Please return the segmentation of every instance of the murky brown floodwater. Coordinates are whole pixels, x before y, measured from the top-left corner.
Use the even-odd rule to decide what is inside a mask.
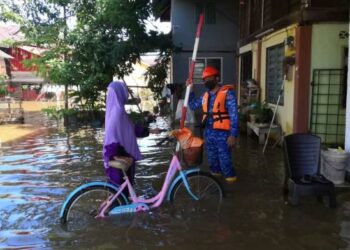
[[[350,249],[350,193],[338,194],[338,209],[328,209],[314,199],[304,199],[299,207],[294,208],[284,204],[281,189],[283,174],[283,156],[280,148],[269,150],[263,155],[255,139],[242,136],[239,146],[233,151],[240,181],[231,186],[226,186],[227,194],[219,213],[204,214],[175,212],[168,203],[158,209],[129,216],[125,222],[113,217],[102,220],[97,220],[95,225],[80,231],[72,231],[61,226],[58,219],[61,206],[64,199],[78,185],[91,180],[104,179],[101,157],[103,130],[99,128],[83,128],[67,133],[60,129],[0,148],[0,249],[158,249],[162,247],[169,249],[237,249],[246,250],[257,249],[261,250],[288,249],[298,250],[311,249],[317,250]],[[136,182],[137,190],[150,196],[157,191],[165,174],[171,151],[169,147],[157,147],[156,143],[165,135],[152,135],[139,141],[145,159],[138,164]]]

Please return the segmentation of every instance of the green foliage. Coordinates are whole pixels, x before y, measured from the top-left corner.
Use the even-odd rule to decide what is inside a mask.
[[[2,96],[6,96],[8,94],[6,82],[5,84],[5,76],[0,75],[0,97]]]
[[[0,98],[2,96],[6,96],[8,93],[6,86],[2,85],[0,85]]]
[[[148,86],[154,94],[155,99],[159,99],[161,98],[161,94],[167,79],[170,62],[172,51],[172,49],[166,49],[165,51],[161,53],[161,54],[157,60],[155,65],[149,67],[146,73],[146,80],[148,80]]]
[[[63,118],[66,115],[70,116],[75,115],[79,112],[78,111],[74,109],[57,109],[54,107],[50,107],[48,108],[42,109],[42,113],[43,112],[49,116],[47,117],[53,118],[51,119],[59,120]]]
[[[129,113],[129,117],[131,121],[135,124],[144,124],[146,122],[143,114],[139,112],[136,112],[132,111]]]
[[[48,78],[50,82],[77,86],[79,90],[73,93],[78,101],[91,109],[96,109],[99,103],[104,102],[101,98],[102,94],[115,75],[122,78],[133,71],[132,65],[140,60],[141,54],[153,51],[160,51],[159,65],[153,67],[147,75],[151,89],[156,92],[157,97],[164,85],[170,58],[171,40],[169,36],[152,31],[147,33],[146,23],[154,10],[150,0],[83,0],[79,1],[67,0],[45,0],[27,1],[3,0],[4,4],[0,4],[0,16],[3,21],[12,21],[21,24],[21,32],[25,33],[26,41],[19,43],[47,48],[46,52],[39,58],[27,60],[26,65],[37,65],[40,75]],[[75,25],[68,26],[68,21],[75,17]]]
[[[5,22],[10,22],[19,23],[19,24],[23,22],[23,18],[17,13],[10,9],[8,1],[5,0],[0,2],[0,13],[1,13],[0,17],[0,21]]]
[[[43,112],[50,118],[57,120],[61,119],[63,116],[63,112],[62,112],[59,110],[53,107],[49,107],[49,108],[42,109],[42,113]]]
[[[6,85],[5,80],[5,79],[8,77],[4,75],[0,75],[0,86],[5,86]]]
[[[256,122],[261,123],[267,123],[271,122],[272,116],[273,118],[273,113],[269,106],[266,102],[255,101],[250,105],[252,108],[252,110],[250,110],[250,114],[255,114],[256,118]]]

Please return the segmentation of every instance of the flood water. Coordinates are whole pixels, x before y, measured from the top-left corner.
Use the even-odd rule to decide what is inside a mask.
[[[112,217],[101,220],[96,220],[96,224],[77,231],[72,231],[59,224],[59,212],[64,199],[75,187],[92,180],[105,180],[101,152],[104,133],[102,128],[85,127],[68,131],[61,127],[52,129],[48,133],[27,138],[19,142],[11,143],[0,148],[0,249],[192,249],[270,249],[291,249],[296,250],[313,249],[317,250],[350,249],[350,193],[339,193],[337,197],[338,205],[336,209],[327,208],[315,199],[302,199],[299,207],[292,207],[284,203],[281,189],[284,172],[283,163],[283,156],[281,148],[268,148],[266,153],[262,155],[262,147],[258,146],[256,138],[248,138],[243,135],[233,153],[239,178],[238,182],[225,188],[227,193],[219,212],[205,213],[184,213],[174,210],[168,203],[150,212],[139,213],[128,216],[124,222],[117,217]],[[166,172],[171,155],[171,146],[155,146],[166,135],[160,134],[138,140],[145,159],[138,163],[136,173],[136,191],[148,197],[156,193],[159,189]],[[207,169],[203,163],[202,169]]]

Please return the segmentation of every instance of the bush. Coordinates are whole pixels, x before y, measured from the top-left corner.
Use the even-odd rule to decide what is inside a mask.
[[[145,123],[145,119],[143,114],[138,112],[131,111],[129,114],[129,117],[131,121],[135,124],[143,124]]]
[[[266,102],[262,102],[256,101],[251,104],[252,109],[251,109],[249,113],[251,114],[255,114],[257,124],[258,123],[270,123],[273,116],[273,113]]]
[[[6,86],[2,85],[1,87],[0,85],[0,96],[6,96],[8,93]]]

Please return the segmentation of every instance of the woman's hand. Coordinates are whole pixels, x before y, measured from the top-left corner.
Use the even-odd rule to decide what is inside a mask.
[[[150,129],[149,132],[154,134],[158,134],[161,133],[161,129],[157,128],[153,128],[155,129]]]

